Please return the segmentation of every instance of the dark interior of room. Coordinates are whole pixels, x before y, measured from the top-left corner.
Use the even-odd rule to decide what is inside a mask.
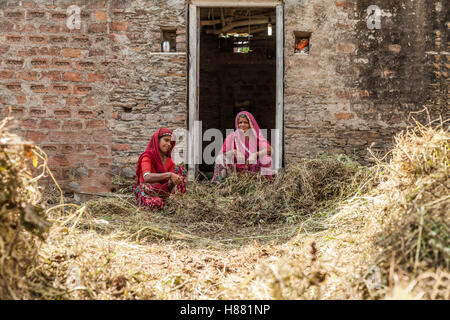
[[[261,129],[267,129],[267,137],[270,142],[271,129],[275,129],[276,81],[276,43],[275,8],[201,8],[200,15],[200,38],[199,117],[202,122],[202,128],[203,132],[210,128],[220,129],[224,138],[227,129],[235,129],[234,119],[237,113],[244,110],[252,113]],[[214,165],[203,164],[198,167],[209,179],[214,169]],[[205,141],[202,150],[210,143]]]

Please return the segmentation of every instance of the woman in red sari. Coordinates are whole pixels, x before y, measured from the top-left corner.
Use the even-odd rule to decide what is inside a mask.
[[[186,180],[185,182],[186,172],[182,167],[176,167],[171,158],[171,153],[175,145],[175,141],[172,141],[172,131],[165,128],[161,128],[153,135],[145,151],[141,155],[138,161],[136,170],[137,182],[134,188],[136,198],[138,205],[153,209],[162,209],[164,203],[164,199],[168,197],[171,193],[177,190],[184,194],[186,190]]]
[[[216,183],[221,181],[234,172],[240,172],[257,173],[272,178],[273,176],[273,168],[271,156],[272,149],[269,142],[265,139],[255,119],[252,114],[246,111],[240,111],[235,118],[235,131],[228,135],[224,141],[223,146],[216,159],[214,173],[212,182]]]

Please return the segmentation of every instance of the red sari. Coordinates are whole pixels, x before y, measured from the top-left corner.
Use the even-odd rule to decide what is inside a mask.
[[[155,173],[160,173],[173,172],[185,178],[186,174],[185,170],[181,167],[175,167],[175,165],[171,158],[171,153],[175,145],[175,141],[171,141],[171,147],[166,156],[166,160],[163,165],[159,150],[159,138],[165,135],[172,135],[172,131],[163,127],[155,132],[146,148],[139,158],[136,171],[137,178],[137,182],[134,188],[136,198],[138,205],[153,209],[153,208],[162,209],[164,203],[163,199],[168,197],[170,193],[177,190],[184,194],[187,186],[184,178],[183,183],[171,189],[169,187],[169,180],[162,181],[158,183],[146,183],[144,179],[144,175],[146,172]]]

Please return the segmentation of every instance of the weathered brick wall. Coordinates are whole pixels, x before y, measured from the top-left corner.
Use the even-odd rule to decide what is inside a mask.
[[[107,76],[109,65],[116,57],[109,37],[116,33],[117,26],[112,15],[114,6],[104,1],[0,1],[0,91],[2,115],[11,107],[13,116],[17,119],[15,126],[17,132],[27,138],[36,141],[49,156],[49,164],[56,177],[65,188],[72,182],[71,188],[75,190],[102,191],[108,190],[110,185],[111,145],[111,136],[106,123],[110,117],[108,90],[110,86]],[[82,6],[81,29],[70,30],[66,24],[66,8],[73,4]]]
[[[80,0],[30,1],[0,0],[0,110],[3,117],[10,106],[16,121],[14,131],[35,141],[49,154],[51,167],[63,186],[72,190],[107,191],[110,187],[110,173],[133,176],[136,161],[155,129],[165,125],[173,129],[187,126],[187,82],[186,31],[187,5],[185,0],[86,1]],[[368,160],[366,148],[375,142],[374,150],[384,150],[392,141],[392,135],[404,128],[409,112],[427,106],[432,114],[448,118],[448,75],[449,55],[447,45],[448,24],[447,3],[443,1],[382,0],[378,1],[285,0],[285,158],[287,163],[303,157],[326,153],[344,153],[361,160]],[[294,54],[294,31],[312,31],[311,55],[307,56]],[[177,53],[160,54],[161,28],[176,28]],[[366,8],[374,3],[383,10],[380,30],[368,30],[366,23]],[[69,5],[81,6],[81,29],[70,30],[66,25],[66,10]]]
[[[120,21],[127,25],[127,32],[113,38],[117,51],[117,60],[111,71],[111,79],[114,83],[110,98],[112,110],[112,117],[110,124],[112,139],[112,152],[113,160],[112,173],[132,177],[135,173],[137,159],[144,150],[154,132],[160,127],[177,128],[187,128],[187,67],[186,44],[186,28],[187,8],[184,0],[173,1],[123,1],[116,12],[120,11]],[[176,53],[161,53],[161,32],[162,28],[176,29]]]
[[[329,153],[345,153],[364,162],[370,160],[366,149],[373,143],[373,151],[383,151],[391,144],[393,135],[406,126],[409,113],[428,107],[432,115],[448,117],[447,88],[448,49],[444,35],[447,31],[445,12],[447,5],[440,1],[325,1],[287,1],[285,3],[285,155],[288,162],[300,157]],[[312,31],[310,56],[294,54],[294,31]],[[368,6],[374,4],[382,8],[381,29],[369,30],[366,23]]]
[[[12,126],[15,132],[37,142],[49,154],[49,164],[61,185],[69,190],[97,192],[110,190],[110,174],[134,175],[136,159],[144,149],[155,129],[161,126],[173,128],[186,126],[186,78],[185,1],[100,1],[65,0],[61,1],[0,1],[0,99],[2,117],[11,108],[16,121]],[[154,54],[161,51],[160,44],[161,27],[176,27],[178,53],[170,54]],[[70,30],[66,24],[66,8],[74,4],[81,8],[81,29]]]

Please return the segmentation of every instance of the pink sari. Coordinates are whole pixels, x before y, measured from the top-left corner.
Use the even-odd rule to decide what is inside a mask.
[[[137,180],[134,190],[135,195],[138,205],[152,209],[162,209],[164,205],[164,198],[166,198],[177,189],[182,194],[184,194],[186,190],[186,181],[185,183],[186,173],[182,167],[175,167],[171,158],[171,153],[175,145],[175,141],[171,141],[171,147],[167,154],[167,158],[166,163],[170,166],[168,167],[162,163],[159,148],[159,139],[164,135],[172,135],[172,131],[166,128],[162,128],[157,130],[150,140],[145,151],[141,155],[138,160],[136,172]],[[170,171],[182,177],[183,177],[183,183],[169,190],[169,182],[167,181],[163,183],[145,183],[143,179],[141,181],[142,173],[142,161],[146,155],[150,159],[151,165],[153,169],[153,173],[164,173]]]
[[[220,182],[233,172],[244,172],[257,173],[271,177],[273,176],[273,168],[271,156],[267,154],[270,147],[269,143],[264,137],[257,123],[252,114],[246,111],[243,111],[238,113],[235,119],[235,131],[227,136],[223,144],[222,149],[216,159],[215,164],[214,175],[211,182]],[[241,115],[245,115],[249,122],[250,126],[246,133],[238,128],[238,120]],[[240,156],[236,157],[235,152]],[[260,155],[256,156],[257,151]]]

